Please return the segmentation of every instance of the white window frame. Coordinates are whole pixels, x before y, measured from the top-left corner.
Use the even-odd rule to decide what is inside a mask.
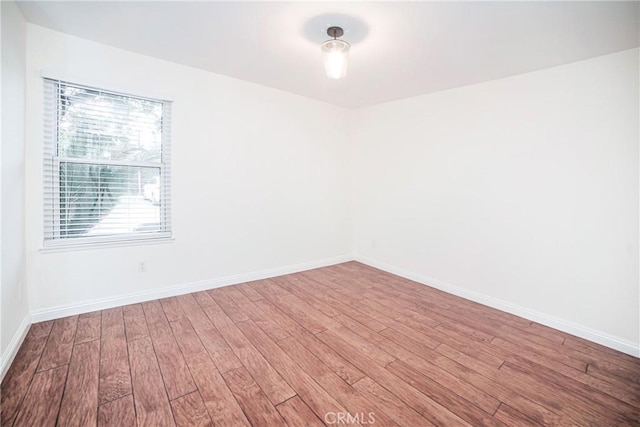
[[[171,143],[172,101],[158,99],[90,86],[52,78],[43,77],[44,89],[44,105],[45,119],[43,182],[44,216],[43,251],[90,248],[101,246],[123,246],[143,244],[166,243],[173,241],[171,221]],[[62,237],[60,231],[60,195],[59,180],[61,163],[92,164],[110,166],[141,167],[160,168],[160,231],[155,232],[125,233],[86,237]],[[89,89],[115,96],[121,96],[146,100],[162,103],[161,158],[160,162],[97,160],[62,157],[58,157],[58,118],[60,102],[58,94],[58,88],[60,84]]]

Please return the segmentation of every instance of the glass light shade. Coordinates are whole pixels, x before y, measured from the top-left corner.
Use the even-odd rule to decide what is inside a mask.
[[[338,79],[346,76],[348,65],[348,54],[351,46],[345,41],[337,39],[326,40],[321,46],[321,49],[323,54],[324,66],[326,75],[331,78]]]

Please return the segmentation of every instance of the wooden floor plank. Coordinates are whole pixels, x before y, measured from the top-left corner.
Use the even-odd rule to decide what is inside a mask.
[[[361,306],[366,307],[370,310],[371,315],[375,317],[378,321],[387,327],[395,330],[407,336],[434,348],[443,340],[436,337],[443,335],[436,335],[436,329],[433,329],[433,326],[438,326],[438,323],[431,324],[415,320],[411,318],[403,318],[401,313],[397,312],[391,307],[386,308],[380,304],[365,298],[360,301]]]
[[[168,397],[164,385],[152,343],[149,337],[128,342],[134,400],[137,422],[139,426],[175,426]]]
[[[342,323],[337,322],[340,326],[331,326],[331,331],[344,340],[349,342],[351,345],[383,367],[396,360],[396,358],[383,349],[382,349],[374,342],[367,340],[366,336],[362,336],[342,324]],[[358,323],[345,316],[341,320],[347,324],[354,323]],[[376,334],[377,333],[367,331],[367,336]],[[366,329],[363,325],[362,329]]]
[[[350,362],[341,356],[328,346],[290,318],[288,317],[276,307],[265,300],[255,302],[267,315],[273,319],[284,329],[314,353],[320,356],[325,364],[345,381],[350,384],[364,377],[364,374]]]
[[[68,364],[71,357],[72,350],[78,322],[78,316],[72,316],[55,320],[38,366],[38,371],[42,371]]]
[[[508,347],[513,353],[505,356],[505,361],[512,363],[524,368],[529,368],[537,371],[544,370],[553,377],[560,376],[570,378],[580,383],[582,387],[586,387],[597,390],[621,401],[640,408],[640,386],[635,386],[632,384],[619,381],[613,381],[608,377],[604,380],[592,375],[587,372],[581,372],[556,361],[547,359],[537,353],[527,351],[515,345],[509,345]]]
[[[200,340],[192,324],[187,319],[181,319],[170,324],[190,370],[191,371],[204,404],[214,424],[220,425],[247,426],[248,422],[245,416],[204,346]]]
[[[223,374],[225,380],[252,425],[257,426],[286,426],[285,422],[278,412],[246,369],[244,367],[230,371]]]
[[[171,405],[175,421],[177,427],[213,427],[214,425],[207,411],[199,392],[196,391],[187,395],[183,396],[171,401]]]
[[[195,384],[174,336],[168,321],[162,308],[160,303],[156,301],[142,303],[150,335],[166,389],[170,400],[186,395],[196,390]],[[174,306],[174,311],[178,311]],[[177,301],[173,300],[177,305]]]
[[[513,375],[532,379],[531,384],[544,383],[554,390],[556,396],[563,396],[563,401],[570,402],[573,407],[581,409],[583,413],[588,414],[595,419],[600,418],[604,424],[608,418],[622,425],[627,424],[640,423],[640,408],[635,408],[618,400],[567,377],[552,374],[534,366],[522,367],[508,361],[500,368],[501,373],[507,370]],[[580,395],[586,388],[589,392],[588,397]]]
[[[243,311],[239,309],[237,305],[226,293],[224,288],[216,288],[218,289],[209,290],[208,293],[211,298],[215,301],[216,305],[219,306],[234,323],[246,320],[249,318]],[[213,306],[210,304],[205,307]]]
[[[335,308],[305,291],[304,288],[304,281],[300,279],[295,275],[291,275],[286,278],[282,278],[281,280],[275,280],[279,285],[301,300],[304,301],[325,315],[331,317],[341,314],[341,312]]]
[[[436,318],[436,314],[435,310],[439,310],[439,312],[445,312],[447,311],[438,307],[434,308],[422,306],[415,304],[415,297],[407,297],[407,300],[402,300],[395,297],[398,294],[387,290],[369,290],[362,295],[366,298],[360,302],[366,301],[370,307],[382,312],[392,309],[404,318],[413,320],[422,324],[432,327],[438,326],[441,322],[442,318]]]
[[[275,280],[277,278],[268,278],[254,283],[254,288],[264,297],[265,295],[276,296],[274,297],[289,295],[290,293],[285,289],[280,286]]]
[[[199,291],[201,292],[196,292],[191,295],[196,299],[196,300],[198,304],[202,307],[205,307],[214,303],[213,299],[210,297],[207,291]]]
[[[205,404],[210,415],[215,424],[220,425],[247,426],[249,425],[246,415],[242,410],[237,401],[231,392],[228,385],[223,379],[223,375],[218,372],[208,355],[198,355],[193,363],[192,373],[198,378],[199,389]]]
[[[387,327],[366,312],[359,310],[357,305],[347,303],[343,300],[334,297],[324,288],[315,285],[318,283],[305,278],[303,281],[305,287],[305,291],[316,298],[337,309],[342,315],[346,315],[358,321],[373,330],[377,332]]]
[[[540,354],[549,359],[557,361],[575,369],[580,372],[586,372],[587,368],[587,363],[584,362],[573,357],[569,354],[556,352],[553,348],[546,347],[532,342],[528,342],[523,339],[517,339],[512,337],[509,341],[502,338],[496,338],[490,342],[493,345],[505,347],[509,343],[507,342],[515,343],[520,347],[525,349],[529,352]]]
[[[317,355],[312,353],[303,345],[293,338],[289,338],[276,343],[288,354],[297,361],[301,368],[310,375],[328,392],[352,414],[368,414],[373,411],[376,415],[376,421],[379,425],[390,426],[397,426],[397,423],[384,413],[381,409],[376,407],[373,403],[365,398],[350,385],[343,380],[334,372],[320,359],[321,355]]]
[[[55,426],[57,417],[59,411],[65,382],[67,373],[67,365],[42,371],[36,372],[15,420],[14,426],[19,427],[23,426],[28,427],[36,426],[40,427]]]
[[[115,308],[102,311],[102,326],[100,364],[99,393],[99,404],[103,404],[122,397],[132,393],[127,344],[125,334],[122,308]]]
[[[610,378],[616,380],[621,380],[631,382],[640,385],[640,368],[635,367],[631,368],[601,360],[586,364],[588,365],[585,370],[593,374],[597,373],[600,378]]]
[[[143,309],[141,304],[134,304],[122,307],[123,311],[124,320],[126,336],[127,341],[129,341],[149,336],[149,333],[147,324]]]
[[[530,327],[527,328],[523,327],[516,327],[504,324],[498,328],[499,336],[503,337],[514,336],[520,336],[527,340],[544,346],[548,346],[553,348],[561,346],[564,339],[553,339],[547,336],[542,336],[536,332],[536,330]]]
[[[256,325],[250,320],[238,323],[237,326],[250,341],[254,344],[267,360],[279,373],[291,387],[299,397],[303,399],[312,410],[318,417],[322,417],[329,412],[346,412],[345,408],[328,393],[290,357],[279,347]]]
[[[266,425],[361,425],[404,425],[565,426],[640,425],[640,359],[632,356],[356,262],[349,262],[319,269],[33,324],[0,386],[0,424],[9,426],[72,425],[124,426],[149,425],[212,425],[235,426]]]
[[[54,321],[50,320],[41,322],[33,323],[29,329],[29,332],[35,334],[33,335],[39,337],[44,336],[48,336],[52,329]]]
[[[326,425],[320,421],[320,420],[298,396],[294,396],[294,397],[278,405],[276,408],[282,417],[289,426],[322,427]]]
[[[133,397],[132,393],[130,395],[111,401],[99,407],[98,412],[98,427],[133,427],[137,426]]]
[[[65,426],[83,426],[96,425],[97,419],[100,352],[100,340],[91,340],[74,346],[69,368],[67,380],[57,424]]]
[[[387,330],[380,332],[394,344],[382,343],[389,351],[394,353],[398,358],[411,366],[419,372],[429,377],[450,390],[455,390],[459,395],[472,402],[489,414],[493,414],[499,405],[500,401],[483,390],[464,380],[460,374],[470,369],[431,350],[427,352],[420,346],[416,347],[409,341],[393,333],[386,334]]]
[[[386,369],[407,383],[423,393],[471,424],[475,426],[481,425],[486,426],[498,426],[502,425],[499,421],[495,420],[492,415],[484,411],[473,402],[465,399],[459,395],[430,378],[413,369],[405,363],[401,361],[397,361],[388,365]]]
[[[388,371],[381,367],[371,359],[361,354],[329,329],[317,335],[320,339],[329,345],[353,363],[375,382],[393,394],[417,412],[427,418],[430,422],[438,424],[467,424],[462,419],[414,388],[410,386]]]
[[[258,300],[263,299],[262,295],[261,295],[251,286],[252,284],[250,281],[249,283],[245,283],[243,284],[237,285],[238,289],[251,301],[254,302]]]
[[[159,300],[166,317],[169,322],[177,320],[185,317],[185,314],[176,297],[170,297],[168,298],[163,298]]]
[[[332,319],[294,295],[288,294],[286,295],[269,298],[269,301],[275,305],[293,319],[301,325],[311,333],[315,334],[326,330],[328,326],[332,324]]]
[[[601,360],[606,360],[616,364],[623,364],[631,368],[640,369],[640,359],[613,349],[608,348],[588,341],[580,338],[571,336],[567,334],[563,334],[563,345]],[[559,335],[561,332],[539,324],[533,323],[531,326],[532,329],[543,330],[548,334],[554,334]]]
[[[200,340],[208,352],[220,373],[223,373],[229,370],[236,369],[243,366],[240,361],[209,318],[196,300],[193,295],[183,295],[178,298],[189,320],[197,334]],[[203,306],[207,307],[215,304],[212,299],[210,304]]]
[[[399,400],[384,388],[377,384],[367,376],[354,384],[353,387],[364,395],[388,415],[395,420],[401,425],[412,426],[425,426],[434,425],[419,413]],[[375,420],[376,412],[371,412]]]
[[[282,377],[265,359],[262,355],[255,347],[242,333],[217,304],[204,308],[205,313],[208,315],[243,365],[253,377],[273,405],[276,405],[292,397],[295,393]]]
[[[28,332],[22,345],[18,351],[12,364],[5,376],[0,387],[0,410],[1,414],[0,425],[8,426],[12,424],[18,411],[20,405],[27,391],[37,367],[51,329],[53,322],[46,322],[46,324],[36,324],[32,325]]]
[[[540,425],[528,417],[518,411],[503,403],[502,403],[498,409],[495,414],[495,418],[507,426],[532,426],[530,427],[540,426]]]
[[[82,343],[95,340],[99,340],[101,335],[101,327],[102,323],[101,316],[101,310],[96,312],[87,313],[79,315],[76,335],[74,343],[75,345]]]
[[[277,341],[291,336],[273,320],[268,317],[264,312],[235,287],[226,287],[225,290],[227,295],[237,304],[239,309],[243,311],[247,316],[250,319],[260,326],[260,328]]]

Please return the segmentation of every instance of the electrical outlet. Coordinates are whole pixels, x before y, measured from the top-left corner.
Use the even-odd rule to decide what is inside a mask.
[[[145,273],[147,270],[147,266],[145,261],[142,261],[138,263],[138,272],[141,273]]]

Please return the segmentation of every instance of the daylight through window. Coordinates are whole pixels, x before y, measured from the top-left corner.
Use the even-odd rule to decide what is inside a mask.
[[[169,155],[171,102],[131,96],[45,78],[44,237],[46,245],[171,237]]]

